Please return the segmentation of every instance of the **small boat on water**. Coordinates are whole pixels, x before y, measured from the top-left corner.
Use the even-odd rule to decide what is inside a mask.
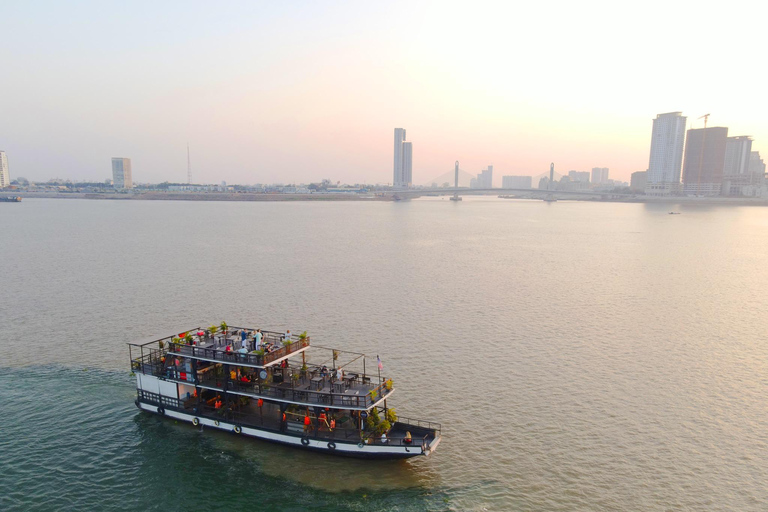
[[[395,389],[392,379],[381,375],[382,365],[378,357],[373,373],[366,366],[366,355],[312,345],[309,336],[239,327],[230,327],[223,323],[220,327],[198,328],[143,343],[128,343],[131,366],[137,380],[136,405],[140,410],[190,423],[201,428],[207,427],[309,450],[359,458],[391,459],[430,455],[441,441],[441,426],[436,423],[399,417],[387,403]],[[310,363],[310,348],[321,356]]]
[[[19,196],[0,196],[0,202],[21,202],[22,198]]]
[[[670,215],[680,215],[680,212],[675,212],[671,211],[667,213]]]

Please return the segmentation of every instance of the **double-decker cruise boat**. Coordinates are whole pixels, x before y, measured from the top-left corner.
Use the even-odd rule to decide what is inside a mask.
[[[311,345],[310,336],[239,327],[229,327],[223,322],[220,327],[198,328],[144,343],[129,343],[131,367],[137,378],[137,407],[141,410],[192,423],[196,426],[213,428],[305,449],[361,458],[389,459],[428,455],[435,450],[441,439],[440,424],[399,417],[386,403],[395,389],[392,380],[380,375],[382,366],[378,358],[373,374],[367,371],[365,355]]]

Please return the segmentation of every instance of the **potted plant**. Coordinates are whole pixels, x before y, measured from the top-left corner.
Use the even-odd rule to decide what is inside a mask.
[[[392,379],[387,379],[385,382],[385,386],[388,391],[391,391],[393,387],[393,383]]]
[[[222,321],[220,325],[220,328],[222,332],[226,335],[228,328],[228,326],[226,322],[224,321]]]
[[[299,335],[299,339],[303,341],[304,339],[305,341],[308,336],[307,335],[307,331],[304,331]]]

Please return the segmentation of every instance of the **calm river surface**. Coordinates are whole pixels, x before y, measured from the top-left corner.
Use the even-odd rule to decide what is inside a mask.
[[[538,510],[768,510],[768,208],[519,201],[472,197],[458,204],[436,198],[399,203],[367,202],[294,203],[174,202],[26,199],[20,204],[0,204],[0,510],[382,510]],[[319,455],[192,427],[136,411],[126,343],[222,321],[309,333],[316,344],[381,355],[385,374],[393,378],[398,391],[390,402],[400,415],[442,422],[444,439],[434,456],[397,462],[365,462]]]

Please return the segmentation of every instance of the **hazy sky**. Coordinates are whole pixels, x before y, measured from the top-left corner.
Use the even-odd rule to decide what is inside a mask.
[[[609,166],[612,177],[628,180],[631,172],[647,169],[652,117],[661,112],[682,111],[697,128],[703,124],[695,118],[711,112],[709,126],[729,126],[729,135],[753,135],[755,148],[768,156],[768,104],[766,97],[767,2],[477,2],[274,2],[68,1],[0,1],[0,149],[7,151],[11,176],[40,180],[54,177],[101,180],[111,178],[111,156],[131,157],[135,182],[186,181],[186,143],[191,144],[193,181],[238,183],[307,182],[327,178],[349,182],[392,182],[393,128],[404,127],[414,147],[414,182],[419,184],[452,169],[455,159],[471,174],[492,163],[497,187],[503,174],[535,175],[548,170],[551,160],[559,172]]]

